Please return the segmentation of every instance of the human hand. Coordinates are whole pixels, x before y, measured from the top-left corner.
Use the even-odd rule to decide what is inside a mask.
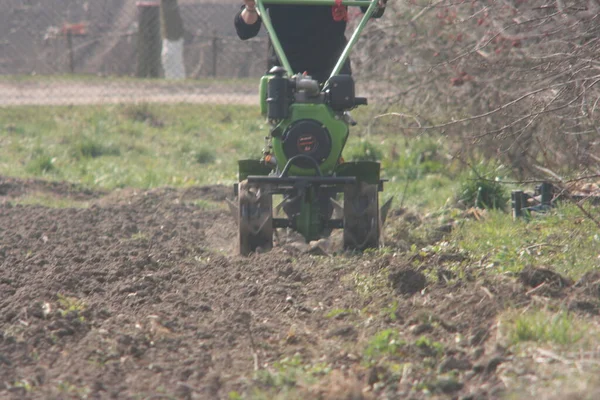
[[[247,10],[251,11],[255,10],[256,4],[255,5],[255,0],[243,0],[246,8]]]

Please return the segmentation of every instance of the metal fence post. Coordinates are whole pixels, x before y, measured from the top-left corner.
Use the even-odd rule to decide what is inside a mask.
[[[523,198],[523,192],[521,191],[512,191],[511,194],[511,203],[513,215],[514,220],[515,219],[521,217],[523,214],[522,210],[523,206],[522,202]]]
[[[72,31],[69,29],[65,32],[66,38],[67,52],[68,60],[69,74],[73,74],[75,69],[74,64],[74,59]]]
[[[541,201],[542,206],[551,206],[552,200],[552,193],[553,185],[548,182],[544,182],[540,185],[540,189]]]
[[[212,63],[212,76],[215,77],[217,76],[218,58],[218,39],[217,32],[215,31],[213,32],[212,47],[212,56],[213,54]]]

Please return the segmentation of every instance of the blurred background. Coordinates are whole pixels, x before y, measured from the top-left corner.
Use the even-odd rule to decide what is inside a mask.
[[[3,77],[2,104],[44,104],[83,103],[131,100],[142,101],[200,101],[208,93],[218,91],[219,101],[250,101],[239,95],[256,94],[256,83],[245,78],[262,76],[266,68],[267,34],[261,31],[258,37],[243,43],[237,38],[232,20],[240,5],[238,0],[207,1],[203,0],[162,1],[143,1],[121,0],[25,0],[5,0],[0,5],[0,73]],[[187,79],[184,85],[164,85],[156,79],[149,82],[149,78],[176,80]],[[240,79],[239,85],[225,84],[232,79]],[[23,77],[47,77],[42,80],[23,79]],[[225,94],[229,94],[231,99],[220,99]],[[222,83],[214,88],[210,83]]]
[[[598,175],[600,159],[600,3],[596,0],[466,1],[390,0],[383,19],[370,21],[351,56],[359,94],[369,97],[372,111],[362,135],[378,125],[408,139],[427,133],[450,139],[448,152],[469,159],[501,160],[519,179],[562,172]],[[0,106],[93,104],[131,102],[172,102],[258,105],[258,78],[265,72],[268,40],[263,28],[257,38],[241,42],[235,34],[233,19],[242,2],[238,0],[3,0],[0,5]],[[358,8],[350,8],[348,35],[361,17]]]

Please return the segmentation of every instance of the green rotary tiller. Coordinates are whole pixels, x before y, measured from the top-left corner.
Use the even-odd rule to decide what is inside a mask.
[[[355,125],[347,111],[368,103],[366,98],[356,96],[353,77],[338,74],[367,22],[378,8],[378,0],[342,0],[342,6],[367,6],[366,11],[338,60],[329,78],[323,85],[309,76],[293,71],[272,26],[265,4],[340,5],[340,0],[256,0],[256,6],[282,66],[273,68],[260,82],[261,113],[269,120],[270,130],[261,160],[239,160],[239,182],[233,186],[238,202],[230,204],[238,222],[239,251],[243,256],[258,250],[266,251],[272,248],[274,228],[290,228],[300,233],[307,242],[329,235],[332,229],[342,228],[344,248],[360,250],[379,247],[381,226],[387,212],[379,210],[378,193],[383,190],[383,181],[380,177],[380,163],[368,161],[343,162],[342,152],[349,135],[349,125]],[[285,218],[273,217],[273,195],[280,195],[282,200],[275,210],[285,212]],[[343,192],[343,204],[335,199]],[[389,209],[389,201],[381,210]]]

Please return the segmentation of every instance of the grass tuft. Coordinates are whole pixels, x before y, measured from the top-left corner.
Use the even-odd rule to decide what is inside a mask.
[[[369,341],[363,353],[364,362],[368,365],[374,365],[381,359],[385,357],[392,357],[397,355],[400,349],[406,345],[406,342],[400,338],[399,333],[393,329],[386,329],[373,336]]]
[[[195,151],[194,158],[197,164],[209,164],[215,162],[216,158],[216,156],[213,150],[207,149],[202,149],[196,152]]]
[[[466,207],[473,207],[485,209],[493,209],[506,210],[509,202],[509,197],[505,185],[501,182],[501,178],[506,172],[504,166],[495,166],[482,163],[471,170],[466,174],[461,177],[461,181],[457,196],[459,201],[463,203]]]
[[[73,145],[73,151],[76,158],[96,158],[104,156],[121,156],[121,151],[117,146],[113,145],[109,145],[102,143],[98,140],[93,138],[88,137],[84,137],[79,140]]]
[[[503,325],[507,326],[506,331],[506,335],[510,343],[514,345],[521,343],[530,342],[541,344],[551,344],[565,346],[572,345],[583,342],[585,337],[593,331],[588,324],[581,319],[570,313],[563,311],[557,313],[553,313],[537,310],[517,315],[509,314],[504,317]]]
[[[26,168],[27,172],[33,175],[39,176],[43,176],[48,174],[52,172],[56,172],[55,161],[56,159],[46,154],[41,154],[36,156],[27,163]]]

